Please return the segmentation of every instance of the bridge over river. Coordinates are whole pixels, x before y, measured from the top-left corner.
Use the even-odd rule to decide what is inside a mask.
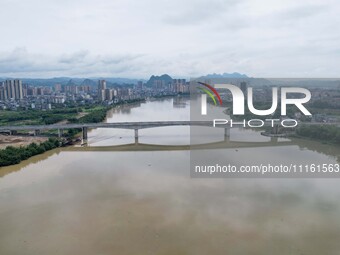
[[[39,125],[29,125],[7,126],[0,126],[0,132],[7,132],[11,135],[18,131],[34,131],[35,135],[39,134],[42,130],[58,130],[58,136],[61,137],[64,129],[82,129],[82,137],[84,142],[86,143],[88,136],[87,137],[88,129],[101,128],[129,129],[134,130],[135,144],[138,144],[138,130],[141,129],[161,127],[174,126],[200,126],[213,127],[213,121],[151,121],[147,122],[125,122],[103,123],[88,123],[66,124]],[[228,124],[215,126],[219,128],[224,128],[225,132],[224,131],[225,141],[230,135],[230,128],[236,128],[241,126],[239,125],[231,125],[229,122]],[[339,125],[339,123],[303,123],[310,125]],[[265,126],[269,126],[269,123],[266,123]]]
[[[88,129],[101,128],[129,129],[134,130],[135,138],[135,142],[138,143],[138,130],[141,129],[160,127],[175,126],[202,126],[213,127],[213,121],[153,121],[151,122],[126,122],[104,123],[92,123],[70,124],[63,124],[41,125],[32,125],[10,126],[0,126],[0,132],[8,132],[9,134],[13,134],[13,132],[25,130],[30,131],[34,131],[34,134],[39,134],[43,130],[58,130],[59,137],[61,137],[64,129],[82,129],[82,136],[84,141],[88,140],[87,139],[87,135]],[[227,135],[229,134],[229,130],[230,126],[224,126]]]

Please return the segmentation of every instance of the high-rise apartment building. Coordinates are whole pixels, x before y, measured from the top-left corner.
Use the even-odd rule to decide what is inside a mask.
[[[0,85],[0,101],[6,101],[7,99],[7,91],[5,89],[4,82],[1,82]]]
[[[138,81],[137,84],[136,88],[139,90],[142,90],[143,88],[143,81]]]
[[[62,90],[62,85],[60,84],[55,84],[54,87],[54,91],[57,92],[61,92]]]
[[[23,99],[23,94],[24,96],[22,82],[21,80],[7,80],[3,82],[2,81],[0,88],[0,100],[6,100],[13,99],[18,100]]]
[[[98,98],[99,101],[103,101],[105,100],[105,96],[106,82],[105,80],[99,80],[98,83],[98,88],[97,92]]]
[[[111,89],[105,89],[105,100],[112,101],[113,97],[113,94]]]
[[[173,79],[170,88],[171,91],[177,93],[188,93],[189,91],[189,83],[188,85],[185,79]]]
[[[22,81],[20,80],[14,80],[14,87],[15,91],[14,98],[17,99],[23,99],[23,92]]]
[[[241,82],[240,85],[240,87],[244,95],[247,95],[247,83],[245,82]]]

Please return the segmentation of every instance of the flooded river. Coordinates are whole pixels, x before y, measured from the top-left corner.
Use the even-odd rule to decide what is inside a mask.
[[[195,255],[206,254],[303,255],[340,254],[340,218],[340,179],[190,179],[188,150],[117,151],[104,150],[104,146],[134,143],[133,130],[108,129],[96,129],[89,132],[89,145],[99,150],[72,150],[68,148],[57,149],[32,158],[18,165],[0,168],[0,255],[23,254],[28,255],[49,254],[116,255],[135,254],[191,254]],[[190,114],[188,100],[171,98],[112,109],[108,114],[107,122],[124,121],[188,120]],[[311,141],[295,139],[295,144],[288,146],[267,147],[260,152],[273,160],[311,160],[323,163],[339,163],[340,148]],[[190,143],[189,127],[164,127],[139,130],[139,143],[159,145],[182,145]],[[257,140],[270,139],[262,136],[257,132],[232,129],[230,139],[240,140],[251,138]],[[237,150],[223,149],[234,160],[241,160],[240,153],[258,153],[257,148],[241,148]]]

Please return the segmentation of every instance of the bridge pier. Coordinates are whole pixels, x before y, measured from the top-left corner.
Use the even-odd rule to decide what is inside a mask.
[[[272,128],[272,134],[278,134],[279,132],[279,125],[276,124],[276,126],[275,124]]]
[[[88,135],[87,134],[87,127],[82,127],[82,132],[83,144],[87,144]]]
[[[225,128],[224,131],[224,140],[225,142],[229,141],[230,137],[230,128]]]
[[[63,135],[63,129],[58,129],[58,138],[61,138]]]
[[[136,144],[138,144],[138,129],[134,129],[135,145]]]

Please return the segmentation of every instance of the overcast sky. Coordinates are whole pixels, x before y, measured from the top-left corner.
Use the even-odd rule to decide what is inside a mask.
[[[336,0],[216,0],[26,0],[0,0],[0,31],[1,36],[0,59],[0,77],[56,77],[61,76],[84,77],[93,77],[98,76],[111,77],[147,78],[152,74],[167,73],[175,77],[188,77],[211,73],[238,72],[257,77],[340,77],[340,1]]]

